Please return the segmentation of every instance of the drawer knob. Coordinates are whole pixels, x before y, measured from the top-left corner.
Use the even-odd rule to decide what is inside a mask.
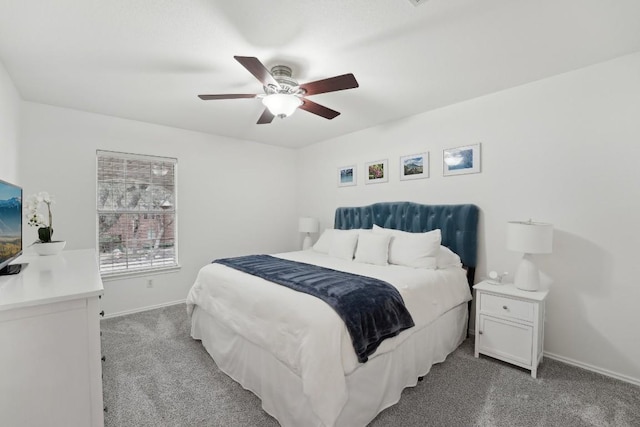
[[[101,317],[104,317],[105,312],[103,311],[105,310],[103,310],[99,313]]]
[[[102,356],[101,359],[104,363],[106,360],[106,356]]]
[[[508,307],[505,305],[504,304],[502,308],[505,310],[508,310]]]
[[[483,331],[479,331],[479,334],[482,335],[483,333]]]

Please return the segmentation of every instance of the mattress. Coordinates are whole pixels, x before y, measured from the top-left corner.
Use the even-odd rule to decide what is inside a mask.
[[[279,286],[219,264],[211,264],[202,268],[187,298],[188,310],[192,315],[196,306],[198,315],[193,316],[192,337],[201,340],[221,369],[262,398],[264,408],[284,425],[308,425],[331,426],[338,425],[341,416],[358,398],[358,388],[350,391],[349,378],[371,375],[378,365],[390,364],[384,369],[408,369],[393,365],[403,359],[401,364],[418,364],[409,369],[412,373],[400,372],[399,378],[391,380],[390,391],[398,394],[428,368],[418,361],[426,350],[417,350],[415,346],[424,342],[423,334],[447,313],[463,313],[466,324],[466,303],[471,298],[464,270],[456,267],[439,270],[416,269],[392,265],[378,266],[341,260],[311,250],[274,255],[283,258],[373,277],[386,281],[398,289],[416,325],[393,338],[385,340],[365,365],[358,362],[344,323],[328,305],[312,296]],[[293,384],[301,388],[292,394],[304,399],[303,411],[272,395],[283,394],[275,389],[265,393],[262,383],[270,375],[276,375],[274,385]],[[252,354],[259,355],[271,365],[279,366],[282,377],[262,370],[251,375],[241,373],[254,368],[250,366],[234,367],[228,365],[255,363]],[[455,331],[446,337],[448,353],[453,350],[464,335],[459,327],[462,314],[451,315]],[[436,362],[446,356],[439,351],[429,358]],[[259,387],[250,380],[253,375],[261,383]],[[249,351],[243,359],[240,354]],[[211,331],[206,324],[213,325]]]

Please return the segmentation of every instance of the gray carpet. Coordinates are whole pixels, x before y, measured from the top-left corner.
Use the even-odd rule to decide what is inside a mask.
[[[371,423],[371,427],[395,426],[412,427],[417,426],[640,426],[640,387],[635,386],[548,359],[540,367],[537,379],[531,378],[527,371],[486,357],[475,359],[473,355],[473,341],[469,339],[443,363],[436,365],[417,387],[405,389],[399,403],[384,411]],[[220,371],[200,343],[189,337],[189,323],[184,305],[177,305],[102,321],[102,350],[107,359],[103,364],[104,401],[109,410],[104,414],[106,427],[135,426],[192,426],[267,427],[280,425],[262,410],[259,399]]]

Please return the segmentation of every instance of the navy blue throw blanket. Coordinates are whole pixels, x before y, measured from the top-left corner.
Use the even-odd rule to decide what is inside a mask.
[[[219,263],[235,269],[319,298],[331,306],[344,321],[350,334],[354,349],[360,363],[366,362],[369,355],[373,354],[383,340],[397,335],[402,331],[415,325],[404,303],[402,297],[396,288],[385,282],[377,279],[344,272],[309,264],[287,260],[266,255],[251,255],[247,256],[215,260],[214,263]]]

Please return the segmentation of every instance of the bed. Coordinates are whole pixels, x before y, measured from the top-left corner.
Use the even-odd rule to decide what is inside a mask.
[[[398,402],[403,389],[417,384],[418,379],[427,374],[434,363],[442,362],[466,337],[470,291],[476,264],[478,208],[473,205],[425,205],[408,202],[390,202],[358,207],[341,207],[336,210],[334,230],[355,230],[364,243],[363,234],[393,230],[425,234],[439,230],[441,244],[457,254],[464,267],[453,265],[430,269],[412,268],[400,265],[376,265],[338,258],[319,249],[273,255],[280,259],[316,265],[326,268],[379,279],[391,284],[399,291],[416,325],[382,341],[364,364],[359,360],[344,322],[331,307],[315,297],[280,286],[219,263],[213,263],[202,268],[187,298],[187,308],[191,318],[191,337],[201,341],[220,369],[261,399],[263,409],[286,427],[346,427],[365,426],[381,411]]]

